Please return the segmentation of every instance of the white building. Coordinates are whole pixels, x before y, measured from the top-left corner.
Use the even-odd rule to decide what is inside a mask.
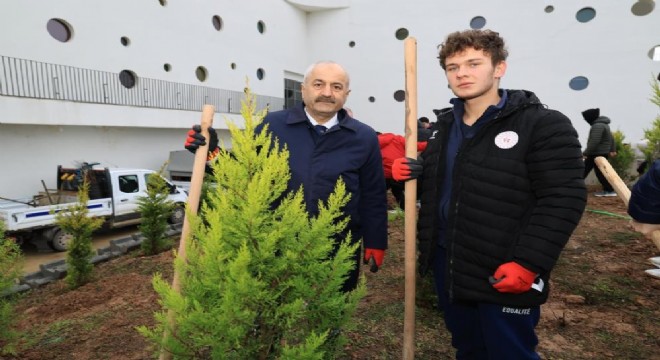
[[[159,168],[167,159],[169,151],[182,149],[186,130],[200,120],[202,103],[213,103],[217,110],[214,126],[227,141],[225,116],[239,121],[240,97],[248,77],[251,90],[259,96],[259,104],[277,110],[299,99],[299,83],[308,65],[318,60],[336,60],[349,70],[352,91],[347,104],[358,118],[380,131],[403,133],[404,105],[394,95],[404,90],[403,41],[407,35],[417,38],[418,76],[418,115],[432,118],[432,109],[446,107],[452,95],[437,59],[437,47],[449,32],[471,28],[488,28],[500,32],[507,42],[510,55],[502,87],[532,89],[547,106],[561,111],[571,118],[584,144],[589,130],[579,113],[594,106],[612,119],[612,130],[622,130],[628,141],[637,142],[658,114],[658,107],[650,102],[652,80],[660,74],[660,13],[652,0],[604,0],[596,2],[580,0],[473,0],[465,1],[409,0],[129,0],[98,1],[84,0],[39,1],[35,0],[0,1],[0,197],[17,198],[39,191],[42,179],[53,189],[57,164],[74,165],[75,161],[100,162],[108,166]]]

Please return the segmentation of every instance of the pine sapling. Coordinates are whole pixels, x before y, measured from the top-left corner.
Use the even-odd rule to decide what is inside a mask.
[[[147,185],[146,196],[142,196],[138,197],[138,206],[141,216],[141,223],[138,227],[143,237],[141,248],[142,252],[146,255],[153,255],[162,251],[171,245],[171,243],[166,235],[168,225],[167,221],[175,205],[172,201],[168,199],[169,192],[169,188],[165,180],[162,176],[166,163],[161,168],[158,173],[150,174],[147,179]]]
[[[11,239],[5,238],[4,228],[4,224],[0,221],[0,355],[16,355],[16,343],[18,339],[18,334],[12,327],[15,320],[15,316],[11,297],[6,295],[17,282],[22,273],[24,260],[20,247]]]
[[[327,202],[319,204],[319,214],[311,218],[306,211],[301,188],[292,193],[285,193],[290,176],[288,164],[289,150],[270,146],[272,138],[267,128],[256,134],[255,129],[266,112],[255,113],[254,96],[247,90],[241,113],[245,121],[243,130],[228,121],[228,125],[232,138],[232,156],[222,152],[214,166],[215,187],[210,191],[199,215],[190,217],[193,240],[188,242],[187,261],[174,260],[176,268],[181,277],[182,291],[177,294],[158,274],[154,279],[154,287],[159,294],[164,311],[156,314],[158,325],[154,328],[140,327],[140,331],[155,343],[173,354],[173,358],[254,359],[315,359],[334,358],[340,354],[346,341],[342,331],[349,329],[358,302],[365,294],[364,277],[353,292],[342,292],[342,286],[354,264],[353,256],[359,245],[345,240],[338,245],[332,237],[345,229],[348,220],[341,211],[349,199],[344,182],[339,181]],[[163,342],[162,333],[168,325],[167,315],[168,309],[175,314],[175,328],[168,329],[169,337]]]
[[[92,233],[102,225],[104,219],[88,217],[89,212],[87,207],[89,200],[89,183],[85,175],[84,180],[78,191],[77,195],[78,199],[77,203],[62,210],[56,214],[56,225],[63,231],[71,236],[66,257],[67,273],[65,280],[70,288],[76,288],[88,282],[92,278],[93,265],[90,261],[94,255],[94,251],[92,245]]]

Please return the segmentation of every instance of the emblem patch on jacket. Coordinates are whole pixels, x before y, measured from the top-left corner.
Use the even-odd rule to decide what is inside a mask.
[[[505,131],[500,133],[495,137],[494,141],[496,146],[502,149],[509,149],[513,147],[518,143],[519,137],[517,133],[513,131]]]

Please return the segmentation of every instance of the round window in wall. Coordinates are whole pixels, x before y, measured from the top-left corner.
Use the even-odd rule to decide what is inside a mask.
[[[262,68],[258,68],[256,73],[257,77],[259,80],[263,80],[263,79],[265,76],[265,72]]]
[[[643,16],[647,15],[653,11],[654,10],[655,2],[651,0],[639,0],[634,4],[632,5],[631,10],[632,13],[637,16]]]
[[[579,22],[584,23],[588,22],[594,19],[596,15],[596,13],[595,9],[588,7],[587,7],[580,9],[576,14],[576,18]]]
[[[405,40],[409,35],[409,31],[405,28],[400,28],[396,30],[395,35],[396,39],[401,40]]]
[[[220,31],[221,30],[223,26],[223,22],[220,16],[216,15],[215,14],[212,18],[212,23],[214,28],[218,31]]]
[[[589,84],[589,79],[583,76],[578,76],[573,78],[572,78],[569,83],[569,87],[574,90],[578,91],[583,90],[587,88]]]
[[[554,6],[548,5],[550,6],[546,6],[544,10],[547,13],[552,13],[554,10]]]
[[[231,63],[230,66],[231,69],[234,70],[235,70],[237,66],[236,63]]]
[[[405,99],[405,91],[403,90],[396,90],[393,95],[395,100],[398,102],[403,102]]]
[[[374,98],[376,97],[370,96],[368,99],[369,102],[374,103],[376,99]]]
[[[350,41],[349,43],[349,47],[355,47],[356,44],[355,41]]]
[[[648,57],[654,61],[660,61],[660,45],[656,45],[656,46],[650,49],[648,53]]]
[[[71,39],[72,35],[72,28],[70,24],[63,20],[54,18],[47,21],[47,30],[50,35],[57,40],[61,42],[67,42]]]
[[[133,72],[129,70],[122,70],[119,74],[119,78],[120,82],[125,88],[130,89],[134,87],[136,83],[137,77],[137,75]]]
[[[486,20],[484,17],[480,16],[475,16],[470,22],[470,27],[473,29],[482,29],[486,24]]]
[[[130,39],[128,37],[124,36],[120,38],[120,43],[124,46],[126,47],[130,45]]]
[[[260,20],[257,24],[257,28],[260,34],[261,32],[261,34],[265,33],[266,29],[266,26],[264,22]]]
[[[170,72],[171,70],[171,65],[169,63],[165,63],[163,66],[163,67],[166,72]]]
[[[159,0],[159,2],[161,6],[165,6],[167,5],[167,1],[165,0]]]
[[[208,72],[206,68],[202,66],[198,66],[196,69],[195,73],[197,78],[200,82],[202,82],[206,81],[208,76]]]

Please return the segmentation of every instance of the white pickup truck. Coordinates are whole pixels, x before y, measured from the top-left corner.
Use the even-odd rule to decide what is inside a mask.
[[[57,251],[66,251],[70,236],[57,227],[54,214],[77,203],[77,190],[82,178],[80,169],[65,168],[58,166],[57,190],[45,190],[29,199],[0,201],[0,220],[4,223],[7,237],[12,238],[19,243],[29,242],[35,245],[41,251],[51,248]],[[147,180],[149,176],[157,175],[155,171],[143,169],[102,168],[104,169],[92,169],[87,172],[90,183],[88,210],[91,217],[104,217],[104,228],[113,228],[136,224],[141,222],[137,198],[146,195]],[[188,194],[182,189],[168,182],[170,191],[169,198],[176,206],[168,219],[170,223],[182,223],[185,213],[184,209]]]

